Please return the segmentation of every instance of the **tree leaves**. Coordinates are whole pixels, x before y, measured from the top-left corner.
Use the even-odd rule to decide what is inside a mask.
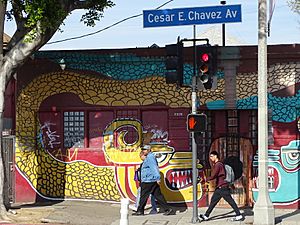
[[[11,19],[14,17],[18,26],[19,26],[21,22],[25,25],[22,25],[30,31],[27,35],[27,42],[34,38],[37,32],[37,28],[41,33],[45,33],[46,29],[57,29],[62,25],[64,20],[73,10],[78,9],[83,9],[87,11],[82,17],[80,21],[89,26],[94,26],[96,21],[98,21],[103,17],[103,13],[104,9],[110,7],[114,6],[114,2],[107,0],[72,0],[74,1],[66,0],[10,0],[12,6],[11,10],[6,12],[6,18]]]

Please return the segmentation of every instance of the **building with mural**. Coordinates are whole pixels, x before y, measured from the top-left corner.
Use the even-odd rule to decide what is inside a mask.
[[[12,165],[13,170],[9,173],[10,200],[16,202],[32,202],[44,200],[57,200],[68,199],[119,202],[121,198],[129,198],[133,203],[137,190],[137,185],[133,178],[135,170],[140,164],[139,154],[142,144],[149,144],[157,157],[162,177],[162,191],[168,202],[176,204],[192,204],[192,160],[190,135],[186,128],[186,118],[191,110],[191,90],[190,86],[193,73],[193,48],[184,48],[184,87],[179,88],[174,84],[165,84],[165,48],[139,48],[135,49],[56,51],[38,51],[17,73],[14,80],[9,83],[6,108],[6,128],[13,142],[14,152],[7,155],[8,161],[7,166]],[[243,164],[243,176],[235,182],[234,197],[240,206],[252,206],[257,196],[257,132],[259,124],[257,113],[257,46],[244,46],[242,47],[218,47],[218,68],[216,89],[198,91],[197,110],[206,114],[208,119],[207,132],[197,136],[197,144],[199,180],[210,173],[208,157],[210,151],[218,149],[222,159],[236,156]],[[269,163],[269,188],[271,199],[276,207],[299,208],[300,202],[300,140],[299,135],[300,125],[300,45],[268,46]],[[198,182],[198,206],[206,206],[213,190],[213,184],[209,185]],[[63,59],[66,68],[62,70],[60,63]]]

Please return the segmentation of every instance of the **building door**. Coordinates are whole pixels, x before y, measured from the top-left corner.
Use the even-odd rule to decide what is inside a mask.
[[[15,202],[15,169],[14,165],[15,141],[15,136],[3,136],[2,140],[2,144],[4,161],[5,179],[4,185],[5,190],[7,190],[4,200],[8,205]]]

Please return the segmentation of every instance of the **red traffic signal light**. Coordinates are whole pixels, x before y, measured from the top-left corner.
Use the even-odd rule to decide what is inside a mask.
[[[200,53],[200,59],[198,63],[198,67],[199,69],[200,75],[205,73],[209,73],[211,68],[209,67],[211,66],[210,61],[210,57],[209,53]]]
[[[215,76],[217,69],[217,48],[214,46],[207,45],[203,45],[201,46],[197,46],[197,68],[199,81],[201,82],[203,87],[206,89],[211,89],[213,85],[214,80],[213,77]]]
[[[207,118],[205,114],[188,114],[187,119],[187,130],[190,132],[204,132],[206,131],[207,123]]]
[[[205,53],[204,52],[201,56],[201,60],[204,62],[208,62],[209,60],[209,54]]]

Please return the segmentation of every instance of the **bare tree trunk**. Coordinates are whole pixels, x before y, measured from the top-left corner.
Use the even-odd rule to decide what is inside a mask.
[[[4,169],[3,153],[2,142],[3,121],[4,103],[4,98],[6,86],[5,76],[1,75],[3,76],[0,76],[0,219],[2,223],[4,221],[2,220],[8,221],[10,220],[7,215],[7,211],[5,206],[4,197],[5,194],[4,189],[5,176]],[[5,71],[0,70],[0,74],[1,74],[5,73]],[[1,69],[1,65],[0,67]]]
[[[0,60],[2,60],[3,56],[3,44],[4,28],[5,14],[6,6],[6,2],[2,1],[0,1],[0,38],[1,36],[0,45],[0,53],[1,57]]]
[[[5,72],[2,67],[3,65],[3,44],[4,26],[6,6],[6,1],[0,1],[0,40],[1,38],[0,45],[0,69],[0,81],[0,218],[1,222],[7,221],[11,220],[7,217],[7,211],[5,206],[4,197],[5,194],[4,189],[5,178],[4,167],[3,155],[2,140],[3,122],[4,102],[4,96],[6,87],[5,82],[6,77],[3,72]]]

